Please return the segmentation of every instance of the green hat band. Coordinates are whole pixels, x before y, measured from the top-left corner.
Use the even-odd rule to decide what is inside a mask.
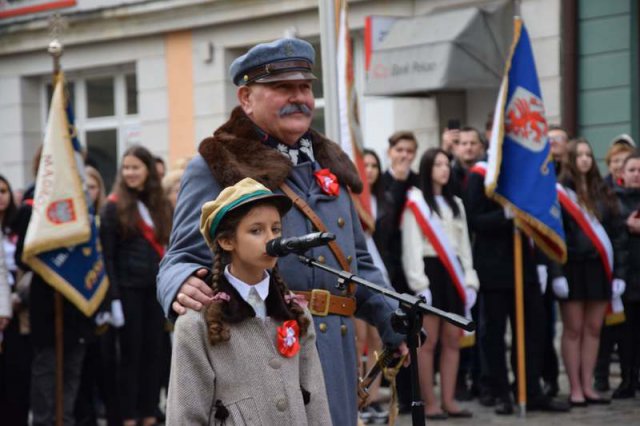
[[[216,230],[222,220],[227,213],[238,205],[252,198],[263,195],[271,195],[273,192],[266,190],[259,190],[242,196],[220,209],[211,224],[209,233],[212,239],[214,239]]]

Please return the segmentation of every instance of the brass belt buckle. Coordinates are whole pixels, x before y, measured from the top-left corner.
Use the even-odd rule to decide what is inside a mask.
[[[331,293],[329,291],[320,289],[315,289],[311,291],[311,295],[309,303],[309,309],[312,315],[319,316],[327,316],[329,312],[330,302]],[[316,302],[318,302],[318,298],[320,299],[319,302],[322,303],[322,299],[324,296],[324,306],[320,309],[316,309]]]

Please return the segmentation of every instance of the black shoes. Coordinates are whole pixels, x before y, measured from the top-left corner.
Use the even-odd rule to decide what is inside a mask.
[[[617,389],[613,392],[612,397],[614,399],[629,399],[635,397],[635,387],[633,382],[629,380],[623,380]]]
[[[442,413],[430,414],[426,414],[425,412],[425,418],[428,420],[444,420],[448,419],[448,414],[445,412],[440,412]]]
[[[449,418],[471,418],[474,414],[468,410],[464,409],[461,410],[456,412],[454,412],[448,411],[447,413]]]
[[[495,399],[495,407],[494,412],[499,415],[510,415],[514,413],[514,408],[510,398],[502,397],[504,398],[499,398]]]
[[[496,405],[496,398],[492,396],[492,395],[488,393],[483,393],[485,394],[480,395],[478,399],[478,402],[483,406],[487,407],[491,407]]]
[[[571,409],[571,405],[567,402],[561,401],[548,397],[540,397],[527,402],[527,410],[532,411],[561,412],[567,412]]]

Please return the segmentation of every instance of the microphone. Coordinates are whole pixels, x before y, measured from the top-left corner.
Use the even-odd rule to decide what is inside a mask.
[[[284,256],[293,253],[302,253],[311,248],[326,245],[331,241],[335,240],[336,236],[334,234],[326,232],[317,232],[295,237],[285,238],[279,237],[267,242],[266,251],[269,256],[276,257]]]

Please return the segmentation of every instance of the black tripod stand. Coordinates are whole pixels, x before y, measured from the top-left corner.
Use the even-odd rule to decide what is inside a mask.
[[[412,425],[417,426],[425,425],[424,404],[421,398],[417,357],[417,349],[419,345],[419,335],[422,324],[422,318],[425,313],[436,315],[456,326],[468,331],[472,331],[476,328],[474,322],[458,315],[440,310],[426,304],[424,299],[406,294],[401,294],[387,288],[372,283],[346,271],[335,269],[319,263],[314,259],[298,254],[299,261],[310,267],[316,267],[339,277],[337,288],[344,290],[347,284],[352,283],[362,286],[398,301],[400,307],[394,314],[392,318],[392,326],[396,332],[407,335],[407,342],[411,359],[411,378],[412,400],[411,406],[412,416]]]

